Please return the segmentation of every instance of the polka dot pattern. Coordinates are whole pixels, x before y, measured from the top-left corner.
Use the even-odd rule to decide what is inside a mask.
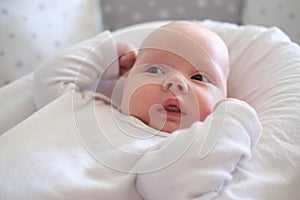
[[[242,4],[242,0],[191,0],[187,1],[177,0],[122,0],[101,0],[101,4],[103,9],[103,17],[104,27],[110,30],[114,30],[125,26],[143,22],[155,20],[178,19],[191,19],[195,20],[208,19],[237,23],[240,23],[240,13]]]
[[[28,1],[10,0],[1,0],[0,7],[0,25],[1,29],[0,34],[0,86],[7,84],[20,77],[30,72],[42,61],[55,53],[61,49],[93,35],[97,33],[101,27],[99,21],[101,14],[99,13],[100,6],[97,0],[32,0]]]
[[[242,23],[247,24],[256,24],[266,26],[276,26],[282,29],[286,34],[290,36],[293,41],[300,44],[300,30],[299,26],[300,22],[300,0],[263,0],[265,1],[259,0],[246,0],[242,18]]]

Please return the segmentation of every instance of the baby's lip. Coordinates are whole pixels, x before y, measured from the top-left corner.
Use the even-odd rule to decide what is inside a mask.
[[[187,115],[186,114],[184,111],[181,101],[177,98],[169,98],[164,101],[163,101],[162,105],[165,111],[171,113],[183,115]]]

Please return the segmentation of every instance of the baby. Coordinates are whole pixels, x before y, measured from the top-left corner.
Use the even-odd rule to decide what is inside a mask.
[[[121,105],[121,111],[126,114],[136,117],[148,125],[156,129],[171,133],[176,130],[190,127],[195,121],[202,121],[211,113],[218,102],[226,98],[226,84],[229,70],[228,61],[228,51],[222,39],[213,32],[195,23],[185,22],[173,22],[162,27],[153,32],[141,45],[136,61],[132,69],[128,75],[124,90],[124,94]]]
[[[251,156],[251,149],[258,139],[261,129],[255,110],[247,104],[238,100],[227,99],[226,84],[229,71],[228,51],[225,44],[218,35],[197,23],[180,21],[176,21],[155,29],[142,43],[136,55],[129,46],[122,44],[116,45],[113,36],[107,31],[66,50],[46,61],[35,71],[33,87],[34,101],[40,110],[35,116],[39,122],[27,120],[22,130],[32,127],[37,127],[22,136],[21,133],[11,134],[11,137],[26,137],[26,146],[9,151],[11,160],[22,163],[22,169],[29,169],[21,179],[27,184],[18,187],[19,181],[11,181],[13,188],[23,188],[21,193],[7,193],[9,197],[26,199],[24,194],[28,194],[28,199],[34,195],[39,199],[50,191],[54,191],[53,197],[62,194],[67,199],[79,196],[86,199],[128,199],[132,200],[153,199],[183,199],[198,198],[211,199],[216,197],[229,186],[237,166],[241,166],[243,161]],[[5,177],[16,177],[16,172],[12,170]],[[8,147],[13,146],[12,140],[2,142]],[[13,170],[14,163],[3,160]],[[31,152],[24,157],[22,152]],[[125,79],[125,85],[118,79]],[[43,178],[45,174],[52,179]],[[46,156],[39,152],[48,152]],[[45,191],[36,185],[42,185]]]

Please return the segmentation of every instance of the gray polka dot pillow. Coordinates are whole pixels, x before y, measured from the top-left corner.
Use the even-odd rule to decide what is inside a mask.
[[[125,26],[147,21],[173,19],[191,19],[196,20],[209,19],[228,22],[240,23],[242,0],[190,0],[186,1],[180,0],[113,0],[101,0],[103,16],[104,27],[110,30],[114,30]]]
[[[11,0],[1,0],[0,7],[0,25],[1,29],[0,34],[0,87],[30,72],[43,60],[63,48],[95,34],[101,29],[101,25],[98,23],[101,16],[99,12],[100,7],[97,0],[44,0],[31,0],[27,1]]]

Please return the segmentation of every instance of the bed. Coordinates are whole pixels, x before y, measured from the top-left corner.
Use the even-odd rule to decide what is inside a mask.
[[[244,100],[255,108],[263,127],[263,133],[257,145],[253,150],[251,159],[235,170],[233,180],[219,195],[216,199],[262,199],[266,200],[299,199],[300,193],[299,189],[300,185],[300,54],[300,46],[290,41],[289,37],[279,29],[275,27],[269,28],[251,25],[238,25],[229,23],[207,20],[198,22],[218,33],[223,38],[229,49],[231,71],[228,83],[228,96]],[[23,168],[23,163],[9,157],[10,153],[26,144],[28,139],[26,131],[22,135],[22,130],[34,130],[39,127],[38,113],[32,97],[32,73],[0,89],[0,110],[1,114],[0,125],[0,158],[1,162],[0,169],[2,175],[6,172],[14,173],[13,179],[6,179],[4,175],[0,180],[0,199],[12,199],[11,197],[18,199],[31,199],[27,197],[21,198],[22,194],[27,194],[26,180],[34,182],[34,172],[30,172],[32,179],[24,174],[28,168]],[[28,184],[46,192],[42,199],[81,199],[86,197],[76,193],[82,179],[84,186],[85,168],[90,161],[74,155],[73,159],[82,164],[77,171],[71,170],[72,174],[64,175],[60,178],[55,177],[58,186],[43,185]],[[154,29],[168,21],[156,21],[126,27],[113,31],[115,40],[129,42],[138,47],[142,39]],[[34,157],[30,157],[30,151],[36,151],[32,149],[24,152],[24,156],[28,156],[28,161],[34,165]],[[72,166],[49,163],[55,170]],[[10,135],[18,135],[15,142],[5,143],[5,138],[14,137]],[[95,200],[97,195],[97,187],[86,189],[92,193]],[[28,121],[33,119],[37,121],[35,126],[29,127]],[[57,155],[60,148],[66,141],[59,141],[57,148]],[[47,146],[40,154],[47,156]],[[65,186],[62,194],[59,186]],[[42,178],[49,179],[53,178],[46,175]],[[49,112],[53,109],[49,106]],[[88,186],[94,186],[89,182]]]

